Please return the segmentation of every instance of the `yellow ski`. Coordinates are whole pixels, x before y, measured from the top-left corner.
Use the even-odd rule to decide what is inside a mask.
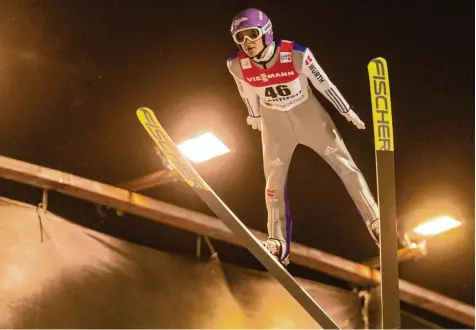
[[[394,148],[394,137],[389,77],[386,59],[379,57],[369,62],[368,68],[373,119],[378,191],[378,203],[380,210],[380,254],[381,276],[382,308],[382,329],[400,329],[400,308],[398,279],[397,238],[396,204],[395,189]]]
[[[263,265],[316,321],[319,325],[325,329],[339,329],[338,325],[330,318],[314,300],[296,281],[277,259],[275,259],[262,244],[247,228],[225,204],[199,175],[186,158],[178,149],[175,144],[157,120],[152,110],[145,107],[140,107],[136,113],[138,118],[153,140],[184,180],[199,196],[210,208],[244,244],[250,251]]]

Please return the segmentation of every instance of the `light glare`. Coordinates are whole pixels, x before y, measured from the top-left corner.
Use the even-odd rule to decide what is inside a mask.
[[[413,229],[415,233],[427,236],[432,235],[436,235],[446,231],[457,227],[461,225],[461,222],[454,219],[448,216],[444,216],[428,222],[421,225]]]
[[[183,142],[177,145],[178,149],[190,160],[196,163],[200,163],[211,159],[216,157],[227,153],[230,151],[214,134],[210,133],[206,133],[196,137]]]

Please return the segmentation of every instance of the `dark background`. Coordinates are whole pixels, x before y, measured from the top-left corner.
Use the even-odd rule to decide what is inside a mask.
[[[139,106],[151,107],[176,142],[211,130],[233,149],[232,153],[202,165],[199,172],[247,226],[266,231],[266,216],[260,135],[245,124],[247,112],[226,66],[226,59],[237,50],[228,31],[232,18],[240,9],[258,7],[271,17],[276,38],[294,40],[311,48],[321,65],[368,127],[365,131],[358,130],[341,116],[323,97],[319,97],[335,121],[349,149],[376,194],[375,164],[367,63],[377,55],[386,58],[389,66],[395,134],[396,190],[400,230],[409,230],[418,223],[441,214],[450,214],[463,222],[463,226],[428,241],[429,254],[423,259],[401,263],[401,278],[474,305],[474,1],[403,1],[396,2],[362,1],[328,1],[324,2],[256,1],[18,1],[0,1],[0,154],[107,183],[115,184],[161,169],[150,139],[134,115]],[[289,175],[289,192],[294,223],[293,240],[356,261],[376,256],[378,252],[343,185],[324,161],[306,147],[298,147],[295,152]],[[130,216],[101,218],[90,204],[52,193],[49,206],[52,211],[88,226],[137,243],[180,253],[194,253],[195,235]],[[192,209],[211,214],[205,205],[184,185],[176,184],[148,190],[145,194]],[[0,195],[39,203],[40,190],[1,180]],[[221,259],[252,267],[260,267],[248,252],[215,241]],[[291,266],[295,274],[325,280],[319,275]]]

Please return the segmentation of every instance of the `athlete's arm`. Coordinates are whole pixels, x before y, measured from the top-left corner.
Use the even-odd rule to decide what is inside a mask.
[[[332,82],[317,61],[312,53],[308,47],[302,48],[303,56],[301,66],[302,73],[306,75],[314,87],[342,114],[346,113],[350,110],[350,106],[334,84]]]
[[[238,88],[238,90],[248,110],[249,116],[257,118],[261,116],[259,97],[254,91],[250,85],[242,79],[239,78],[233,71],[231,67],[232,65],[232,60],[228,60],[227,65],[230,73],[233,77]]]

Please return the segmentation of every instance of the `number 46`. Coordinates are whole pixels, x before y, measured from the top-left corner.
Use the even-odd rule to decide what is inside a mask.
[[[281,97],[288,96],[292,93],[291,92],[290,89],[285,85],[278,85],[274,88],[275,87],[269,87],[265,89],[265,96],[268,97],[272,98],[276,98],[279,96],[283,96]]]

